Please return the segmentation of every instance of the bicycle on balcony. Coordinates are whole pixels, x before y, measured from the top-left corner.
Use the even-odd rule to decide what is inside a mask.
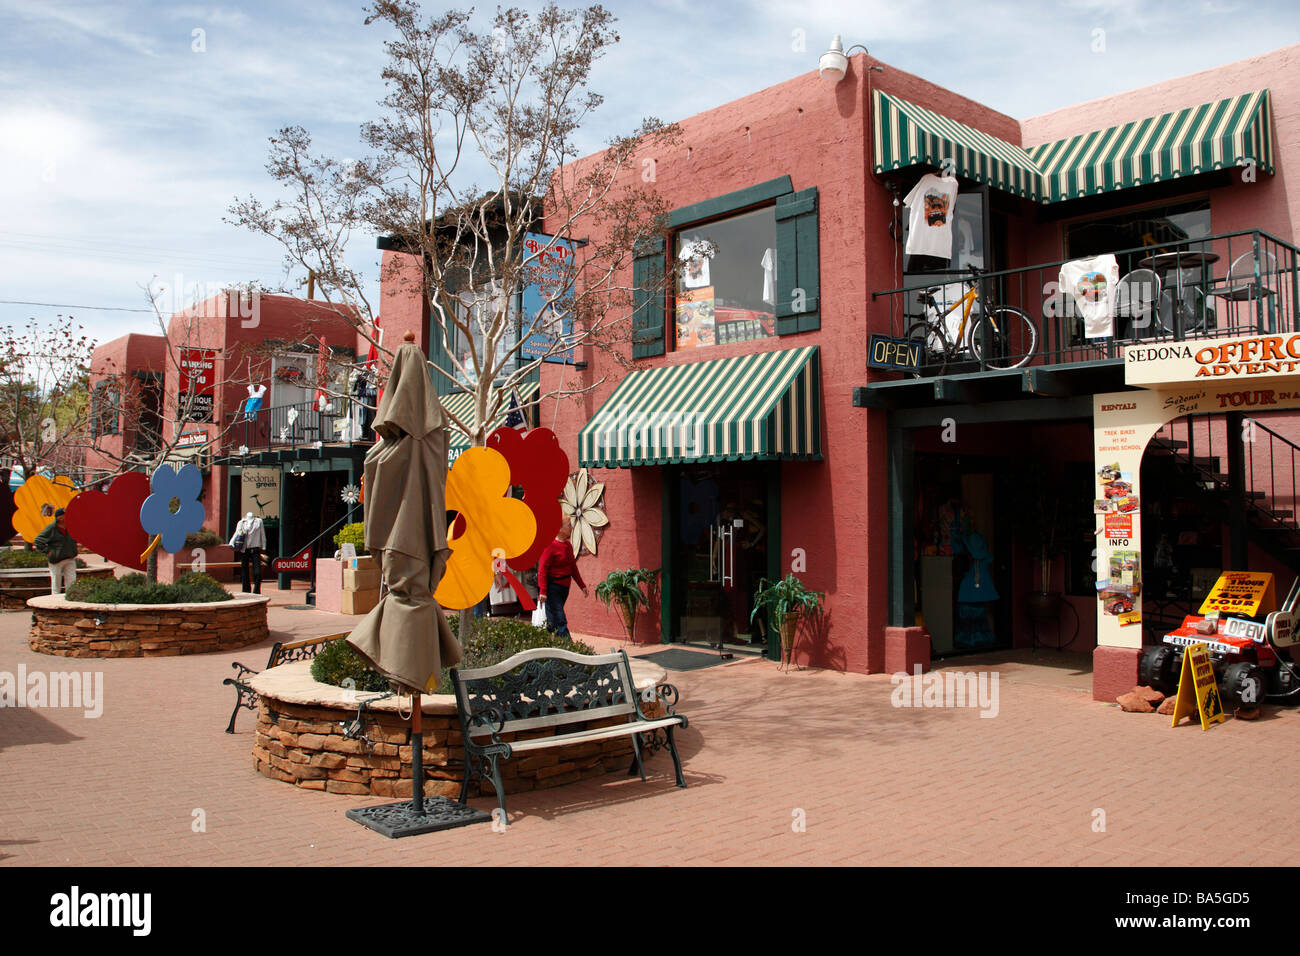
[[[904,337],[919,346],[920,360],[918,370],[912,374],[918,377],[942,371],[968,354],[983,368],[1003,370],[1022,367],[1030,363],[1038,349],[1039,331],[1031,317],[1021,309],[1010,306],[995,306],[976,311],[976,305],[980,298],[981,270],[970,266],[971,276],[963,280],[964,293],[950,305],[943,307],[937,298],[944,290],[943,286],[930,287],[919,292],[917,298],[925,310],[925,318],[909,326]],[[949,318],[960,307],[962,311],[958,329],[951,335]]]

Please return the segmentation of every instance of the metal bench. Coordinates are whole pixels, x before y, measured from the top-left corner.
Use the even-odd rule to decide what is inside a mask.
[[[626,652],[589,656],[553,648],[539,648],[521,652],[496,665],[468,670],[451,669],[465,750],[466,771],[459,802],[466,803],[472,780],[491,779],[504,819],[507,805],[498,764],[519,754],[630,735],[635,753],[628,775],[639,773],[644,782],[643,750],[667,746],[673,760],[677,787],[686,787],[674,738],[675,728],[688,726],[686,717],[673,713],[679,695],[675,687],[665,683],[638,694]],[[553,728],[556,735],[505,742],[502,735]],[[666,716],[652,719],[641,708],[641,700],[661,702]],[[598,719],[625,717],[625,723],[588,729],[587,724]],[[667,744],[660,744],[656,735],[663,730]]]
[[[265,670],[283,663],[313,659],[326,643],[348,636],[348,632],[335,634],[288,643],[276,642],[272,648]],[[255,709],[259,695],[246,683],[248,677],[260,673],[238,662],[232,662],[231,666],[237,670],[235,677],[223,679],[223,685],[231,685],[236,689],[237,699],[226,732],[233,734],[236,720],[240,708]]]

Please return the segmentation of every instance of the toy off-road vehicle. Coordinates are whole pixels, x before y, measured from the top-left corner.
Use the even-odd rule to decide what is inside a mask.
[[[1162,644],[1146,648],[1139,663],[1139,682],[1169,695],[1176,693],[1185,649],[1194,644],[1203,644],[1209,652],[1224,705],[1253,706],[1268,701],[1294,700],[1300,692],[1300,672],[1292,661],[1291,650],[1299,641],[1295,625],[1295,614],[1300,598],[1300,581],[1299,577],[1292,585],[1280,609],[1266,614],[1261,621],[1244,614],[1236,616],[1230,612],[1186,615],[1181,626],[1163,637]],[[1210,602],[1232,572],[1220,577],[1206,604]]]

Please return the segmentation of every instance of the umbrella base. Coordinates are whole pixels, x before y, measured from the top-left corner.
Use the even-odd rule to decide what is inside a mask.
[[[424,797],[422,813],[416,812],[411,801],[359,808],[346,811],[346,816],[361,825],[394,839],[492,821],[489,814],[443,796]]]

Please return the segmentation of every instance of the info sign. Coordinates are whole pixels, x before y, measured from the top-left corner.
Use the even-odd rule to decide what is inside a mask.
[[[1276,601],[1273,574],[1265,572],[1224,571],[1199,609],[1200,614],[1205,615],[1217,612],[1242,615],[1246,617],[1255,617],[1261,613],[1268,614],[1276,609]]]
[[[192,348],[179,348],[179,376],[178,399],[182,404],[183,417],[190,422],[212,422],[215,390],[215,365],[218,354],[216,350]]]

